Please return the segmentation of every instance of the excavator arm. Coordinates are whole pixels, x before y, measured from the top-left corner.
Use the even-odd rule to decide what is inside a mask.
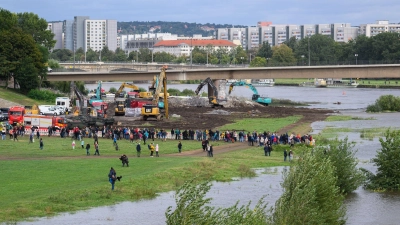
[[[195,91],[196,95],[198,95],[202,88],[206,85],[208,85],[209,88],[208,93],[209,91],[208,95],[209,101],[210,103],[215,105],[219,105],[217,98],[218,94],[218,91],[213,82],[211,78],[209,77],[202,82],[200,84]],[[211,94],[210,92],[211,90]]]
[[[122,83],[120,87],[116,93],[115,92],[115,96],[117,99],[122,92],[124,88],[130,88],[134,90],[135,91],[139,91],[139,87],[137,87],[137,86],[133,84],[127,83],[123,82],[125,83]]]
[[[238,82],[236,82],[232,83],[229,87],[229,95],[232,91],[234,86],[245,86],[249,88],[253,91],[253,94],[258,95],[258,92],[256,88],[251,84],[246,83],[242,81]]]

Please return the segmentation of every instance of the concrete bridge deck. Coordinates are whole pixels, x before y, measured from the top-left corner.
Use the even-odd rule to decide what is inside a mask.
[[[168,69],[167,74],[168,80],[202,80],[210,77],[213,79],[258,79],[281,78],[369,78],[400,78],[400,64],[383,64],[379,65],[357,65],[335,66],[312,66],[290,67],[268,67],[246,68],[223,68],[189,69]],[[96,81],[96,80],[111,81],[152,80],[154,75],[160,72],[161,65],[155,65],[156,69],[146,71],[124,72],[54,72],[47,75],[47,80],[52,81]]]

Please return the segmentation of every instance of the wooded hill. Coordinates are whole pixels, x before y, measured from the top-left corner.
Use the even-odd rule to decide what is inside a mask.
[[[194,34],[200,34],[204,36],[210,36],[215,34],[216,29],[221,28],[230,28],[235,27],[242,28],[247,27],[242,25],[222,24],[212,24],[208,23],[204,24],[197,23],[179,22],[155,21],[134,21],[130,22],[117,22],[118,29],[120,34],[133,34],[156,33],[167,33],[176,34],[179,36],[186,36],[190,37]]]

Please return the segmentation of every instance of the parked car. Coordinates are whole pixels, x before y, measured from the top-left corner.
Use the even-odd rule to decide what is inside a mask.
[[[6,119],[2,112],[0,112],[0,121],[5,121]]]

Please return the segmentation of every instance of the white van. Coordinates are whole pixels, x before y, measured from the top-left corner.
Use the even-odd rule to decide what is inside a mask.
[[[64,113],[68,110],[66,109],[71,110],[70,103],[71,105],[71,101],[70,98],[66,97],[57,97],[56,100],[55,104],[56,106],[61,108],[62,106],[63,110],[62,110]]]
[[[40,105],[38,106],[39,110],[39,113],[42,115],[58,115],[63,114],[53,105]]]

